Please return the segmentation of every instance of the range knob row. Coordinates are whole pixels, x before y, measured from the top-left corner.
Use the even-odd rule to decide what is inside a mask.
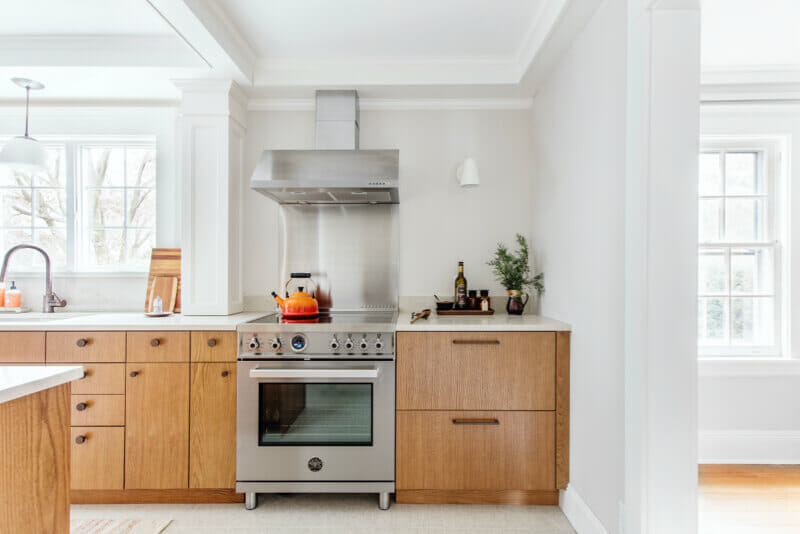
[[[278,337],[270,338],[269,345],[272,351],[280,351],[282,345],[281,341]],[[252,352],[262,347],[258,338],[255,336],[249,340],[247,345]],[[356,345],[352,338],[349,335],[344,342],[344,349],[348,351],[352,351]],[[340,343],[335,334],[330,341],[329,346],[332,351],[338,351],[340,347]],[[358,346],[363,352],[369,349],[369,343],[365,335],[359,341]],[[374,348],[378,350],[382,350],[384,346],[382,339],[379,335],[374,344]]]

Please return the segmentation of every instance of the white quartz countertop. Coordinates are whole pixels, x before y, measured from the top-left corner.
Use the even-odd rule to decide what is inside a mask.
[[[398,316],[397,331],[571,331],[571,324],[539,315],[528,314],[518,315],[510,315],[503,311],[496,311],[493,315],[477,316],[440,316],[436,314],[435,306],[431,306],[431,316],[427,319],[420,319],[411,325],[411,313],[420,309],[401,308]]]
[[[46,366],[9,365],[0,367],[0,403],[4,403],[18,398],[32,394],[82,378],[84,374],[83,367],[79,365],[59,366]]]
[[[64,331],[87,330],[99,331],[120,330],[204,330],[235,331],[238,324],[264,316],[268,312],[245,312],[228,316],[185,316],[181,314],[174,314],[168,317],[156,318],[147,317],[141,312],[118,313],[114,312],[91,312],[87,313],[57,312],[50,314],[29,312],[16,314],[0,314],[0,331]]]

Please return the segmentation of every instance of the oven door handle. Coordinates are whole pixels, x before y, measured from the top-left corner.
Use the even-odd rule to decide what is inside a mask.
[[[257,368],[251,369],[249,374],[250,378],[316,379],[317,378],[321,379],[325,378],[332,379],[376,379],[379,374],[379,370],[375,368],[325,369],[299,369],[277,368]]]

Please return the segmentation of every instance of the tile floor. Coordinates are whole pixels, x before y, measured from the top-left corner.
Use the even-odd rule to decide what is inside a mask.
[[[247,512],[242,504],[192,505],[72,505],[71,519],[118,519],[157,518],[172,519],[173,523],[165,530],[164,534],[208,534],[215,533],[248,534],[352,533],[356,534],[381,533],[496,533],[571,534],[575,532],[559,508],[554,506],[414,505],[398,505],[394,502],[388,512],[377,509],[377,496],[367,495],[260,495],[258,508]]]

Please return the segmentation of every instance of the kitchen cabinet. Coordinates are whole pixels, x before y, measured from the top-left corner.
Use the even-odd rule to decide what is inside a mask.
[[[0,332],[0,363],[11,363],[34,364],[45,362],[45,332]]]
[[[398,503],[558,504],[558,489],[565,489],[568,481],[569,332],[404,332],[397,333],[396,496]]]
[[[46,332],[46,363],[74,363],[125,362],[125,332]]]
[[[188,488],[189,444],[189,365],[182,363],[127,363],[126,371],[125,489],[161,489]]]
[[[191,363],[190,442],[189,488],[235,488],[236,434],[236,363],[198,363]]]
[[[127,332],[127,362],[189,362],[189,352],[190,336],[189,332],[174,332],[151,331],[147,332]]]
[[[233,332],[199,331],[191,332],[191,362],[235,362],[237,357],[237,334]]]
[[[125,363],[105,364],[89,364],[78,362],[73,363],[80,363],[84,368],[84,377],[72,383],[72,394],[125,394]]]
[[[124,427],[93,427],[73,426],[71,430],[71,474],[70,487],[74,490],[123,490],[124,470]]]
[[[125,395],[71,395],[71,426],[125,426]]]

